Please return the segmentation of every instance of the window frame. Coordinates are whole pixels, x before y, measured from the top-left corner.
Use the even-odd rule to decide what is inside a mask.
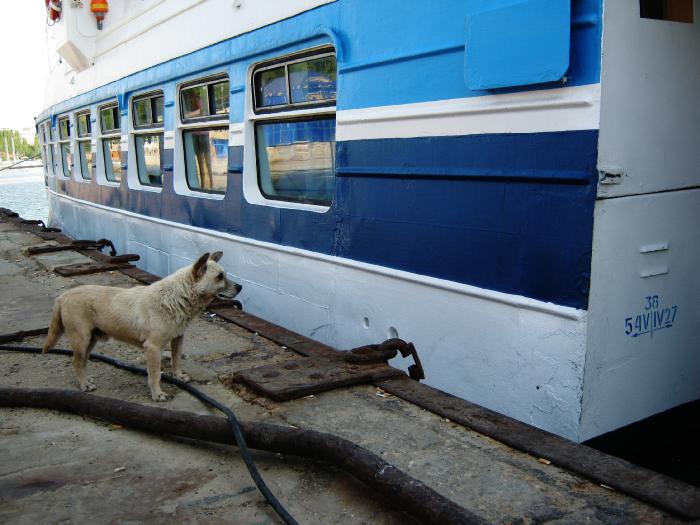
[[[213,120],[223,120],[228,121],[230,114],[230,102],[231,98],[230,87],[230,80],[228,74],[223,73],[195,80],[181,84],[177,90],[179,106],[179,117],[182,125],[192,124],[200,122],[209,122]],[[207,86],[207,98],[209,115],[194,117],[186,117],[184,114],[184,105],[182,97],[183,91],[203,86]],[[228,110],[226,114],[217,114],[211,112],[214,104],[210,87],[223,82],[229,83],[229,88],[227,94],[229,102]]]
[[[131,118],[128,120],[131,126],[129,159],[128,166],[134,166],[135,178],[127,176],[131,185],[136,189],[147,189],[153,191],[158,191],[162,190],[165,173],[163,161],[163,155],[165,147],[165,96],[162,88],[141,93],[132,96],[129,103]],[[160,157],[160,184],[154,184],[142,181],[139,169],[140,164],[138,156],[137,137],[145,136],[160,135]],[[151,116],[150,123],[146,124],[136,124],[136,103],[147,98],[150,102],[149,106]],[[163,119],[160,123],[154,122],[153,113],[154,100],[160,97],[163,101]]]
[[[98,106],[97,108],[99,137],[98,137],[99,151],[102,161],[101,177],[105,184],[110,186],[119,187],[125,175],[121,158],[124,149],[120,146],[120,169],[119,180],[112,180],[107,177],[107,157],[105,154],[105,142],[114,140],[118,138],[121,145],[121,130],[122,122],[119,105],[118,101],[114,100]],[[116,107],[116,114],[119,121],[119,127],[109,130],[105,132],[103,126],[103,110]],[[109,161],[111,164],[111,155]]]
[[[74,115],[76,133],[75,134],[75,139],[77,147],[77,154],[80,165],[80,176],[78,180],[88,183],[93,179],[94,175],[93,169],[96,165],[96,151],[92,151],[93,161],[87,166],[84,165],[83,160],[83,156],[81,150],[81,146],[85,143],[89,143],[92,150],[93,146],[93,135],[91,115],[91,110],[89,109],[77,111]],[[86,115],[88,130],[83,136],[80,132],[80,118]],[[87,168],[88,177],[84,176]]]
[[[182,147],[182,156],[184,167],[184,180],[189,191],[195,193],[203,193],[211,195],[225,195],[228,188],[228,150],[229,146],[228,142],[229,128],[228,126],[193,126],[189,127],[184,127],[181,129]],[[197,131],[225,131],[227,135],[227,146],[226,144],[227,158],[226,174],[227,182],[226,187],[223,191],[213,190],[209,190],[201,188],[194,188],[191,186],[187,171],[187,162],[185,142],[185,133]]]
[[[218,200],[224,200],[229,189],[229,149],[231,144],[230,139],[230,114],[231,100],[230,77],[228,70],[224,70],[205,76],[186,81],[176,87],[176,116],[177,124],[174,131],[175,149],[173,186],[176,193],[181,195]],[[227,139],[226,152],[227,156],[226,167],[226,187],[223,191],[198,188],[192,188],[189,183],[187,168],[185,142],[185,133],[192,130],[217,130],[226,132]],[[224,115],[212,115],[190,118],[184,117],[184,106],[182,96],[183,90],[204,85],[213,85],[221,82],[229,82],[229,88],[227,92],[228,100],[228,112]]]
[[[318,213],[327,213],[335,202],[337,184],[333,183],[333,189],[329,201],[320,203],[278,197],[270,198],[263,192],[260,182],[260,172],[256,128],[258,123],[329,119],[336,120],[338,93],[337,53],[331,42],[310,48],[304,49],[249,65],[246,80],[246,88],[249,94],[245,98],[245,120],[242,124],[243,128],[243,140],[246,146],[243,150],[243,191],[245,199],[253,204],[276,208],[293,209]],[[336,98],[330,101],[279,105],[265,108],[256,108],[256,92],[255,77],[258,72],[278,67],[282,64],[293,64],[333,55],[336,59]],[[333,168],[334,180],[337,179],[336,168],[337,141],[333,156]],[[288,84],[287,89],[291,92]]]
[[[50,136],[50,120],[45,120],[39,125],[40,133],[40,139],[44,164],[44,170],[47,177],[49,175],[54,176],[53,165]],[[51,156],[51,161],[48,160]]]
[[[279,196],[272,196],[265,193],[262,186],[261,174],[259,158],[257,151],[257,128],[261,125],[283,123],[290,123],[325,120],[331,120],[335,122],[335,115],[324,114],[320,114],[304,115],[293,118],[258,119],[253,124],[253,135],[255,139],[256,155],[256,167],[257,183],[261,194],[265,200],[274,201],[281,201],[289,203],[296,203],[306,205],[329,207],[332,203],[332,198],[330,202],[307,199],[304,200],[300,199],[287,198]],[[335,151],[333,154],[333,170],[335,170]]]
[[[64,179],[70,179],[73,177],[74,159],[74,153],[72,141],[73,139],[71,131],[72,125],[70,115],[64,115],[57,118],[57,123],[56,127],[58,135],[56,143],[60,154],[61,162],[61,171],[60,176]],[[67,136],[62,136],[61,130],[63,122],[66,124]],[[64,147],[68,150],[66,155],[64,157]],[[65,173],[68,169],[68,174]]]
[[[317,59],[324,58],[330,56],[336,58],[336,91],[337,89],[337,60],[335,51],[332,46],[322,46],[322,47],[278,58],[271,61],[267,61],[254,67],[251,74],[251,89],[253,101],[253,112],[257,115],[295,111],[303,109],[330,108],[334,108],[337,104],[337,90],[335,99],[320,102],[301,102],[293,103],[291,100],[291,84],[288,66],[296,63],[307,62],[310,58]],[[258,106],[256,85],[255,80],[256,75],[262,72],[277,69],[281,66],[285,67],[285,77],[288,99],[288,103],[269,106]]]

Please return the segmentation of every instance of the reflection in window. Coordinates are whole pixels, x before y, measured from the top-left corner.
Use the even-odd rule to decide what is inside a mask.
[[[134,113],[134,122],[135,126],[142,126],[150,123],[152,119],[151,110],[151,106],[150,99],[141,99],[134,101],[133,105]]]
[[[53,165],[52,163],[52,168],[54,172],[54,174],[58,175],[60,173],[58,169],[58,163],[60,158],[60,152],[59,145],[57,144],[53,144],[52,147],[52,154],[51,154]]]
[[[292,103],[308,103],[329,101],[336,99],[336,66],[335,57],[329,56],[322,58],[289,64],[289,71]]]
[[[208,91],[206,86],[198,86],[181,91],[182,93],[183,117],[190,119],[209,115],[208,106]]]
[[[163,151],[163,95],[161,91],[147,94],[134,99],[132,104],[133,112],[134,128],[137,130],[134,135],[135,154],[138,178],[141,184],[149,186],[162,186],[163,164],[162,155]]]
[[[59,120],[59,139],[68,139],[70,136],[70,127],[68,118],[64,118]]]
[[[113,182],[121,182],[121,141],[120,137],[113,137],[115,138],[102,139],[105,169],[105,176],[108,181]]]
[[[257,123],[255,128],[259,186],[264,196],[275,199],[306,203],[329,205],[333,198],[335,157],[335,118],[321,118],[316,120],[290,121],[267,123],[263,122]]]
[[[162,163],[163,141],[163,133],[155,134],[139,134],[134,136],[136,151],[137,169],[139,180],[143,185],[156,186],[162,186]]]
[[[186,178],[188,186],[191,190],[219,193],[224,193],[226,189],[228,156],[228,128],[218,128],[216,129],[189,129],[183,130],[183,136]]]
[[[193,120],[220,117],[224,117],[228,114],[230,97],[228,80],[216,79],[206,83],[191,87],[183,88],[180,95],[181,99],[181,114],[183,122]]]
[[[70,151],[70,144],[66,142],[60,143],[61,155],[62,161],[63,173],[65,177],[71,177],[72,167],[73,161],[73,157]]]
[[[103,108],[100,111],[101,128],[103,133],[108,133],[118,131],[120,127],[118,107],[115,105]]]
[[[81,141],[78,143],[80,162],[81,170],[81,174],[82,178],[89,181],[92,177],[93,155],[92,146],[90,141]]]
[[[290,60],[284,64],[261,69],[255,73],[253,79],[255,108],[269,112],[275,110],[292,109],[296,106],[312,106],[331,105],[335,103],[336,95],[336,58],[332,53],[301,60]]]
[[[82,178],[89,181],[92,177],[93,154],[92,145],[90,141],[91,133],[90,111],[76,114],[78,142],[78,154],[80,166],[80,173]]]
[[[83,137],[91,135],[91,130],[90,113],[83,113],[76,116],[78,124],[78,137]]]
[[[284,66],[274,69],[258,72],[255,77],[255,95],[258,107],[263,107],[275,106],[287,104],[287,84]]]

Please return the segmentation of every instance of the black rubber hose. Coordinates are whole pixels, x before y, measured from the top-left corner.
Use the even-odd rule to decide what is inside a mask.
[[[168,374],[161,375],[163,381],[175,385],[191,394],[200,400],[224,413],[228,419],[238,447],[245,464],[254,482],[267,501],[286,525],[300,525],[288,512],[271,492],[260,475],[247,447],[240,425],[233,411],[224,405],[197,389],[193,386]],[[143,368],[100,354],[92,353],[89,356],[91,360],[103,362],[111,365],[140,375],[147,376],[147,370]],[[34,347],[7,345],[0,345],[0,350],[14,351],[28,353],[42,353],[42,348]],[[71,356],[74,354],[71,350],[53,348],[48,353]]]

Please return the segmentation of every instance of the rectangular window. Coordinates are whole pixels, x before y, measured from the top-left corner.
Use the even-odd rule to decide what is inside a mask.
[[[90,111],[76,114],[78,144],[78,154],[80,165],[80,171],[81,177],[85,180],[91,180],[92,176],[92,169],[94,160],[91,139],[91,129]]]
[[[186,178],[188,186],[191,190],[215,193],[225,193],[227,177],[228,151],[228,128],[218,128],[206,129],[196,128],[183,131],[183,136]]]
[[[91,129],[90,112],[78,114],[77,113],[76,117],[78,124],[78,138],[89,137],[91,134]]]
[[[332,200],[334,188],[335,148],[335,118],[321,118],[301,121],[259,122],[255,127],[259,188],[266,198],[313,204],[328,205]]]
[[[121,163],[121,146],[120,125],[119,110],[118,105],[115,103],[104,106],[99,109],[100,125],[100,129],[102,133],[101,141],[104,164],[104,175],[107,181],[116,183],[120,183],[122,174]]]
[[[94,160],[93,155],[92,146],[90,141],[80,141],[78,144],[81,168],[81,176],[86,180],[91,180],[92,176],[92,169]]]
[[[336,97],[336,59],[332,50],[325,49],[258,66],[253,72],[253,101],[256,114],[261,114],[254,125],[258,186],[263,197],[273,200],[328,206],[333,200],[335,185],[335,113],[334,108]],[[305,110],[303,116],[295,110]]]
[[[228,117],[230,96],[229,91],[229,80],[218,78],[194,86],[182,88],[180,92],[181,110],[181,118],[183,122],[188,122],[224,118]]]
[[[67,178],[72,176],[73,158],[70,147],[70,123],[68,117],[58,119],[59,142],[60,154],[61,152],[62,169],[63,175]]]
[[[162,186],[162,173],[163,133],[157,134],[141,134],[135,135],[135,144],[138,176],[141,184],[152,186]]]
[[[121,182],[121,141],[120,137],[114,137],[116,138],[102,139],[105,169],[105,176],[108,181],[113,182]]]
[[[221,120],[228,121],[230,94],[228,78],[221,76],[184,86],[180,91],[182,130],[182,139],[184,154],[185,179],[189,190],[221,194],[226,192],[228,171],[228,125]]]
[[[265,112],[334,105],[336,97],[337,69],[335,56],[331,53],[318,56],[308,57],[290,60],[281,65],[261,66],[256,68],[253,79],[254,89],[254,102],[257,112]]]
[[[49,129],[49,123],[45,122],[39,128],[42,145],[42,151],[44,167],[46,174],[48,174],[51,166],[50,147],[50,137],[48,129]]]
[[[70,126],[68,118],[59,119],[59,140],[65,140],[70,138]]]
[[[100,120],[102,133],[106,134],[115,132],[120,130],[119,111],[118,106],[115,104],[100,109]]]
[[[73,161],[73,157],[70,151],[70,144],[65,142],[60,144],[61,154],[62,159],[63,175],[67,178],[71,176]]]
[[[138,177],[141,184],[149,186],[162,186],[163,166],[163,96],[162,92],[156,92],[134,98],[132,105],[134,127],[136,131],[134,135],[134,142]]]

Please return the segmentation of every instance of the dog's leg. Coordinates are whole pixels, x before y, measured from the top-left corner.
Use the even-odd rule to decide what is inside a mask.
[[[155,401],[168,401],[168,395],[161,391],[160,385],[161,363],[161,349],[163,345],[154,344],[150,339],[144,342],[144,349],[147,362],[148,382],[152,398]]]
[[[91,378],[86,376],[86,369],[89,353],[95,345],[96,340],[90,333],[72,332],[69,337],[73,351],[73,364],[80,387],[81,391],[87,392],[94,391],[96,387]]]
[[[182,372],[181,367],[180,360],[182,353],[183,342],[184,336],[179,336],[172,339],[170,344],[171,348],[171,363],[174,376],[179,379],[186,382],[190,382],[190,377],[186,373]]]

